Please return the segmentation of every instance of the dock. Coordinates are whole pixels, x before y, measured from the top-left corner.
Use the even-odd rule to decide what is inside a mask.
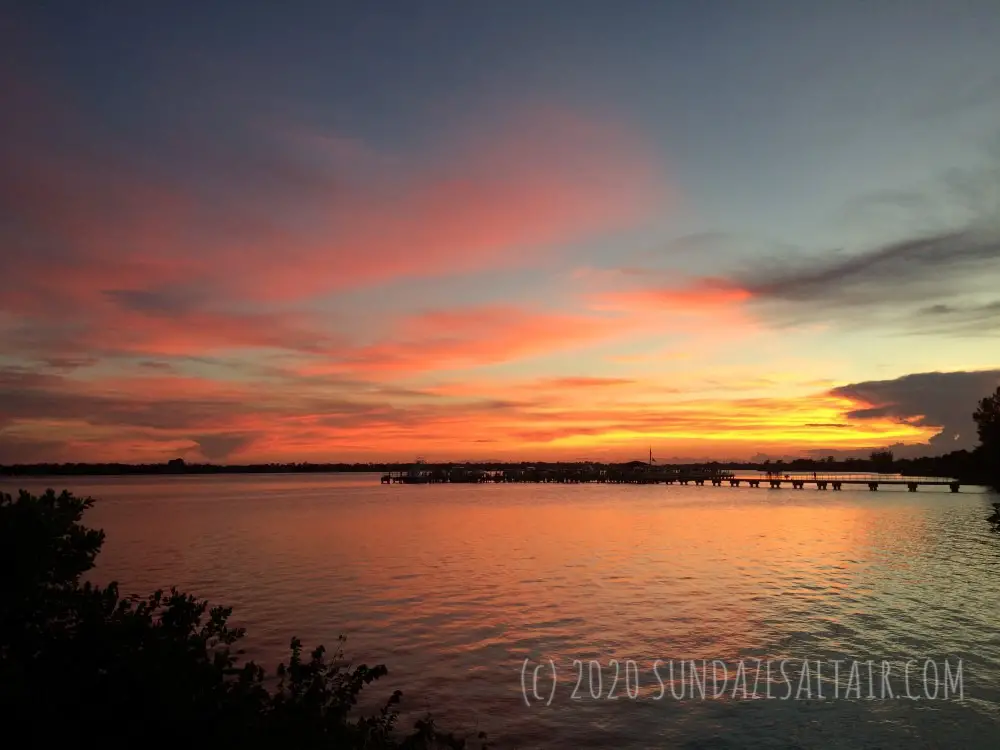
[[[407,471],[391,472],[382,476],[382,484],[491,483],[551,483],[574,484],[584,483],[633,484],[655,484],[693,486],[723,486],[779,489],[787,487],[798,491],[807,487],[823,490],[842,491],[845,487],[862,486],[873,492],[884,486],[905,486],[911,493],[922,487],[948,487],[953,494],[960,491],[960,482],[954,479],[937,477],[905,477],[875,474],[813,473],[793,473],[746,475],[738,475],[732,472],[696,472],[667,470],[652,467],[648,470],[640,470],[605,467],[554,469],[520,469],[480,470],[463,467],[455,469],[430,469],[419,465]]]

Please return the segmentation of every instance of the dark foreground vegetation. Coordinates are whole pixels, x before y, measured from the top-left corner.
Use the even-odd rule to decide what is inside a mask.
[[[92,501],[50,491],[41,496],[0,494],[0,716],[6,738],[20,746],[61,747],[136,746],[177,747],[400,748],[463,748],[466,741],[438,731],[430,719],[417,722],[415,729],[401,738],[396,727],[401,694],[397,691],[370,715],[360,715],[355,708],[362,690],[387,672],[385,666],[344,667],[338,652],[328,659],[322,647],[306,654],[293,638],[290,659],[271,676],[253,662],[242,662],[237,647],[245,632],[228,624],[232,609],[215,607],[180,592],[156,593],[144,598],[121,596],[115,583],[103,588],[79,580],[92,567],[104,540],[103,532],[84,527],[80,520]]]
[[[908,476],[957,478],[962,484],[990,485],[1000,490],[1000,387],[995,393],[981,400],[974,415],[981,443],[974,451],[960,450],[939,456],[908,459],[895,458],[890,450],[874,451],[869,456],[838,459],[832,457],[756,462],[714,462],[699,464],[657,464],[661,468],[688,469],[694,471],[733,470],[831,472],[870,472],[897,473]],[[238,465],[192,464],[178,458],[162,464],[109,464],[55,463],[0,465],[0,475],[23,476],[97,475],[242,474],[352,472],[402,472],[411,467],[410,463],[281,463]],[[597,466],[618,469],[644,463],[636,461],[623,464],[603,464],[596,462],[478,462],[464,465],[487,471],[542,469],[582,469]],[[431,471],[451,472],[460,465],[453,463],[426,463],[422,468]]]

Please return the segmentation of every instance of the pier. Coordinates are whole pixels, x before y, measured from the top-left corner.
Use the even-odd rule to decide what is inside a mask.
[[[803,490],[807,487],[822,490],[840,491],[847,487],[862,486],[873,492],[884,486],[904,486],[912,493],[923,487],[948,487],[952,493],[960,492],[960,482],[954,479],[937,477],[907,477],[875,474],[815,473],[779,473],[748,475],[738,475],[732,472],[706,472],[678,471],[653,467],[646,469],[636,469],[609,467],[539,469],[529,468],[486,470],[464,467],[445,469],[428,469],[419,464],[406,471],[391,472],[382,476],[382,484],[491,483],[559,483],[656,484],[690,486],[739,487]]]

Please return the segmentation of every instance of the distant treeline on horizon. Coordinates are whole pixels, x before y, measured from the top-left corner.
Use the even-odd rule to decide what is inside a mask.
[[[93,463],[45,463],[0,465],[0,475],[11,476],[211,474],[325,473],[404,471],[412,467],[414,462],[313,463],[309,462],[284,463],[230,464],[189,463],[181,458],[158,464]],[[802,458],[789,461],[656,463],[655,468],[722,469],[768,471],[872,471],[917,476],[942,476],[959,478],[974,483],[980,468],[974,454],[963,450],[939,456],[895,460],[890,452],[875,452],[868,458]],[[580,461],[470,461],[466,462],[427,462],[423,467],[430,469],[468,466],[488,470],[533,466],[540,467],[582,467],[586,466],[639,467],[647,465],[641,461],[618,462]]]

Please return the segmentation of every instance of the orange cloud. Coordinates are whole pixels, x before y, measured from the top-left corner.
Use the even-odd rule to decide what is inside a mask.
[[[579,376],[537,378],[533,380],[490,380],[481,378],[442,382],[421,388],[420,392],[430,395],[460,398],[481,398],[487,395],[493,398],[501,398],[520,403],[536,402],[543,397],[548,404],[560,403],[566,398],[573,398],[575,393],[581,392],[589,394],[604,391],[612,391],[618,396],[640,385],[636,380],[628,378]]]
[[[726,280],[715,278],[701,278],[685,286],[675,286],[644,288],[638,288],[601,294],[596,297],[595,304],[599,309],[645,310],[659,310],[677,313],[701,314],[734,310],[753,296],[749,291],[734,285]]]
[[[634,285],[619,289],[592,294],[589,299],[592,309],[630,314],[648,324],[654,318],[661,331],[684,336],[696,335],[701,337],[727,335],[737,332],[744,336],[760,332],[761,327],[746,305],[753,298],[749,291],[720,278],[701,278],[682,283],[646,285]],[[614,355],[609,361],[624,363],[672,359],[682,356],[675,350],[665,352],[666,357],[656,353],[633,355]]]
[[[628,365],[646,363],[651,363],[689,360],[693,358],[693,353],[689,351],[677,351],[675,347],[663,348],[637,354],[621,355],[608,355],[605,359],[609,362]]]
[[[427,371],[486,365],[590,345],[619,334],[621,322],[615,317],[559,313],[508,306],[483,306],[481,307],[427,312],[404,319],[386,340],[373,344],[343,349],[337,359],[306,365],[299,371],[303,374],[336,373],[353,373],[376,377],[391,375],[403,377]]]
[[[601,377],[588,377],[579,376],[575,377],[568,377],[548,378],[537,381],[532,387],[544,390],[579,389],[605,388],[631,385],[635,383],[635,380],[627,378]]]

